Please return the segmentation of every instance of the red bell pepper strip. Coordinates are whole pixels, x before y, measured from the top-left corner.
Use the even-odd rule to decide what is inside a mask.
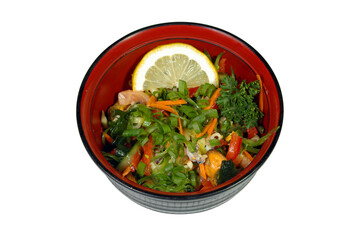
[[[190,88],[188,88],[189,93],[189,97],[191,98],[194,97],[194,96],[197,91],[199,87],[198,85],[198,87]]]
[[[150,161],[152,157],[153,150],[152,150],[154,146],[153,144],[152,137],[150,136],[148,141],[143,147],[144,152],[141,161],[145,163],[147,166],[145,171],[145,175],[148,176],[151,174],[151,170]]]
[[[227,155],[226,156],[227,160],[230,160],[235,161],[236,158],[240,152],[241,149],[242,139],[236,132],[234,132],[231,134],[231,138]]]
[[[253,128],[247,129],[248,137],[248,139],[250,139],[257,135],[258,132],[256,127],[251,127]]]
[[[133,157],[133,158],[130,163],[130,167],[132,172],[135,172],[136,170],[141,157],[139,152],[136,152]]]
[[[219,62],[219,67],[218,72],[221,73],[225,73],[226,72],[225,69],[226,58],[221,58]]]

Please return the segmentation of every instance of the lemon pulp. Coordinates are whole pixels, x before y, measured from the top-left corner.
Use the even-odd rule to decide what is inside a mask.
[[[189,88],[196,87],[204,83],[209,83],[214,85],[217,87],[219,83],[217,72],[213,64],[205,54],[190,45],[182,43],[172,43],[170,44],[162,45],[155,48],[150,51],[144,56],[135,69],[132,79],[133,90],[141,91],[148,90],[152,91],[161,88],[168,88],[177,87],[180,79],[186,81]]]

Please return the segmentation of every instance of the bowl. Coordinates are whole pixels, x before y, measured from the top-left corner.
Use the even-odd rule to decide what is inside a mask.
[[[249,183],[259,169],[269,157],[275,146],[280,134],[283,117],[283,104],[281,91],[277,80],[271,68],[260,54],[252,47],[237,36],[216,27],[197,23],[180,22],[158,24],[146,27],[133,32],[118,40],[101,53],[90,67],[84,78],[79,90],[76,113],[79,132],[83,143],[87,151],[94,162],[116,188],[126,196],[140,205],[156,211],[168,213],[193,213],[208,210],[224,203],[233,197]],[[168,193],[150,189],[136,184],[125,178],[108,163],[101,153],[102,150],[100,112],[114,103],[118,92],[123,90],[130,89],[129,81],[136,65],[147,52],[157,46],[173,42],[181,42],[190,44],[202,51],[206,50],[215,56],[222,52],[227,60],[227,72],[230,72],[230,64],[236,76],[246,80],[255,80],[257,74],[261,76],[265,92],[264,115],[263,124],[266,131],[280,125],[279,130],[264,143],[260,151],[248,167],[232,179],[208,191],[187,193]]]

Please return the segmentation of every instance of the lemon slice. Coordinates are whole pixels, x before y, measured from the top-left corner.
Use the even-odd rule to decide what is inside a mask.
[[[188,88],[197,87],[204,83],[209,83],[218,87],[219,83],[218,74],[213,64],[205,54],[190,45],[182,43],[172,43],[170,44],[162,45],[155,48],[150,51],[144,56],[135,69],[132,78],[132,84],[133,90],[142,91],[148,90],[152,91],[161,88],[167,88],[178,87],[179,80],[183,80],[187,82]]]

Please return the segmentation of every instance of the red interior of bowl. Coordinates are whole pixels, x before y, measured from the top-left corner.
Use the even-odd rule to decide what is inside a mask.
[[[213,56],[224,53],[223,57],[227,59],[227,72],[230,73],[232,67],[236,76],[241,80],[254,81],[257,73],[261,76],[266,95],[264,107],[264,116],[263,123],[266,131],[279,125],[281,106],[278,89],[275,83],[273,74],[267,65],[257,53],[236,37],[221,30],[206,26],[194,24],[164,24],[143,29],[127,36],[115,43],[102,53],[89,70],[84,80],[81,91],[80,112],[81,126],[91,155],[99,161],[99,166],[115,177],[126,183],[146,191],[168,195],[192,195],[204,192],[182,193],[166,193],[146,188],[136,184],[121,176],[105,159],[100,152],[102,148],[100,115],[101,111],[106,109],[116,101],[117,93],[130,88],[129,84],[132,72],[145,53],[159,45],[174,42],[179,42],[191,44],[201,51],[207,50]],[[264,143],[261,150],[249,166],[236,177],[212,190],[218,189],[237,181],[245,175],[258,164],[272,143],[274,135]]]

